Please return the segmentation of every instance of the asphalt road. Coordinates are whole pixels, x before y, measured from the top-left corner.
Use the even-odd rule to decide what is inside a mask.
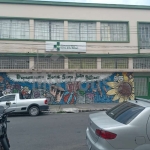
[[[8,123],[8,134],[11,146],[11,150],[88,150],[87,145],[86,147],[85,133],[87,125],[89,113],[81,113],[73,114],[75,113],[70,113],[68,114],[54,114],[44,115],[36,117],[24,116],[13,116],[9,117],[10,123]]]

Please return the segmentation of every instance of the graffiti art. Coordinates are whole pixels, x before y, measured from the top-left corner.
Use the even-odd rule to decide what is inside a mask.
[[[119,102],[122,102],[129,99],[134,100],[134,82],[133,82],[134,80],[132,75],[130,74],[128,75],[127,73],[123,73],[123,78],[119,78],[119,74],[117,74],[115,81],[116,82],[109,82],[107,83],[112,89],[107,92],[107,95],[114,95],[113,100],[114,101],[118,100],[119,98]],[[118,80],[117,78],[118,76]]]
[[[38,73],[0,73],[0,96],[6,95],[10,93],[20,93],[23,99],[36,98],[40,98],[47,97],[50,104],[60,104],[93,103],[113,103],[122,102],[129,99],[131,100],[134,99],[134,82],[133,73],[97,73],[93,74],[87,73],[66,74],[64,73],[60,74]]]

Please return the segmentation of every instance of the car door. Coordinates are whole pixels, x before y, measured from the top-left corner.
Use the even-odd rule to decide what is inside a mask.
[[[16,102],[16,98],[15,100],[16,96],[15,94],[10,94],[12,95],[8,95],[0,97],[0,106],[3,106],[4,108],[8,107],[6,106],[6,102],[11,102],[11,104],[9,108],[7,109],[10,110],[16,110],[16,105],[17,107]]]

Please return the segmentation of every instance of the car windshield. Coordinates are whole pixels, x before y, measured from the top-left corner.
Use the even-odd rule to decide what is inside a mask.
[[[136,116],[142,112],[145,108],[141,106],[128,102],[124,102],[120,104],[107,111],[106,114],[112,118],[113,119],[121,123],[126,124],[130,123]]]

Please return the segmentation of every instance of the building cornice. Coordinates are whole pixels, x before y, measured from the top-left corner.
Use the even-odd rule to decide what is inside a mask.
[[[104,73],[120,72],[132,72],[137,73],[141,72],[145,73],[150,72],[150,69],[37,69],[39,70],[35,69],[0,69],[0,74],[1,72],[4,73],[2,72],[9,73],[44,73],[42,72],[49,73],[81,73],[79,72],[84,73],[101,73],[99,72],[103,73],[106,72]]]
[[[0,0],[0,3],[9,4],[20,4],[35,5],[43,5],[58,6],[63,6],[78,7],[87,7],[102,8],[113,8],[128,9],[145,9],[149,10],[150,8],[150,6],[142,5],[131,5],[115,4],[108,4],[92,3],[85,3],[69,2],[62,2],[46,1],[26,0]]]
[[[60,57],[76,58],[84,58],[82,57],[89,58],[93,58],[91,57],[96,58],[150,58],[150,54],[145,53],[145,54],[143,53],[139,54],[135,53],[137,54],[91,54],[77,53],[79,54],[75,53],[63,53],[57,52],[54,52],[50,53],[0,53],[0,56],[3,57],[37,57],[37,55],[40,57],[50,57],[54,55],[56,55]]]

